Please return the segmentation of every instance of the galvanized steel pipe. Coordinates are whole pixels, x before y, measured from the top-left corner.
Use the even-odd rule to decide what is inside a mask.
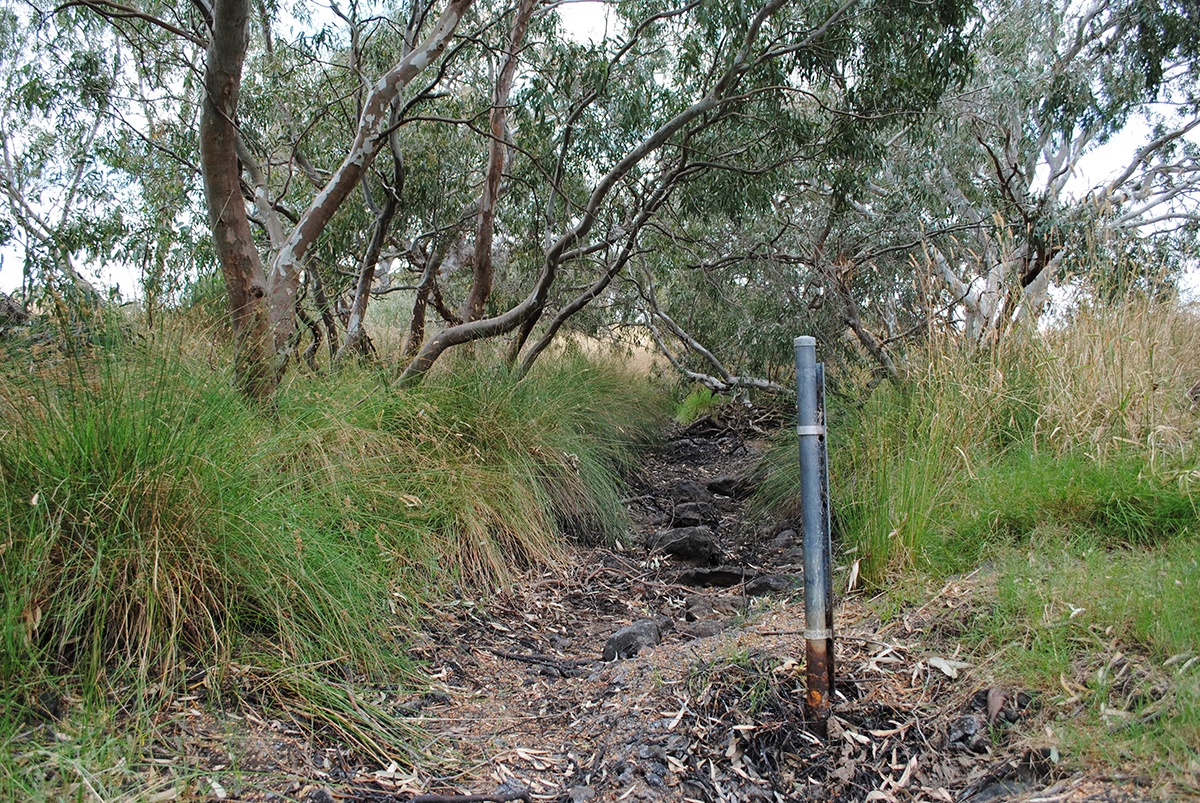
[[[828,492],[825,486],[825,419],[823,405],[823,373],[816,361],[816,339],[802,335],[794,340],[797,375],[797,426],[801,480],[801,503],[803,527],[806,660],[807,691],[806,712],[814,730],[824,736],[830,711],[834,674],[830,566],[830,545],[828,505]]]

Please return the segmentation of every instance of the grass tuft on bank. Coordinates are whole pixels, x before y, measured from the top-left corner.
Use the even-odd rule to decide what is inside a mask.
[[[1013,332],[995,348],[971,349],[950,338],[938,340],[910,357],[908,381],[904,386],[881,385],[859,406],[836,402],[829,411],[831,482],[843,548],[857,559],[868,582],[883,583],[890,574],[913,569],[943,576],[971,568],[1000,548],[1050,539],[1108,546],[1149,545],[1192,536],[1197,525],[1197,437],[1200,421],[1189,391],[1200,377],[1200,319],[1194,310],[1171,304],[1132,303],[1082,310],[1059,329],[1042,333]],[[793,439],[779,445],[770,459],[760,503],[768,509],[785,512],[796,505],[798,476]]]
[[[178,691],[186,673],[205,673],[219,689],[237,657],[242,684],[370,751],[403,759],[404,725],[342,699],[316,700],[313,690],[379,677],[412,677],[404,655],[405,633],[423,599],[466,590],[485,595],[520,567],[557,560],[563,538],[608,542],[627,531],[621,481],[668,411],[662,395],[613,364],[576,356],[545,361],[521,382],[487,354],[453,360],[419,386],[396,392],[373,370],[351,367],[330,378],[293,374],[270,410],[253,409],[231,389],[228,376],[191,352],[194,342],[175,333],[66,358],[13,351],[0,369],[0,517],[1,687],[8,737],[43,716],[46,700],[93,705],[120,696],[135,716]]]
[[[1043,702],[1041,718],[1025,739],[1059,749],[1075,769],[1144,773],[1166,797],[1200,787],[1200,465],[1200,415],[1191,393],[1200,377],[1200,317],[1195,309],[1172,303],[1131,302],[1080,310],[1059,328],[1039,333],[1013,333],[991,349],[964,349],[954,339],[936,340],[909,358],[909,382],[900,388],[882,384],[860,405],[837,403],[829,410],[832,497],[840,563],[857,562],[869,588],[887,590],[884,613],[903,610],[914,587],[979,570],[971,582],[987,592],[954,625],[966,658],[979,667],[975,683],[1035,691]],[[794,438],[780,444],[769,459],[760,504],[787,513],[799,495]]]

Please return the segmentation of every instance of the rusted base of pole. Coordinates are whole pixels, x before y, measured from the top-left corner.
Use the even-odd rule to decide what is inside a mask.
[[[807,679],[806,716],[814,733],[823,738],[827,736],[827,726],[831,708],[831,701],[833,690],[832,639],[819,638],[806,640],[806,671]]]

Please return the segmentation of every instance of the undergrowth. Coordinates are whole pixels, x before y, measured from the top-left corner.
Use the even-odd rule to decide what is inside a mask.
[[[707,387],[698,387],[691,390],[677,405],[674,415],[674,420],[679,424],[685,426],[690,425],[702,417],[709,414],[723,402],[722,398]]]
[[[1193,538],[1141,548],[1106,548],[1078,543],[1007,552],[996,557],[996,604],[972,620],[962,636],[967,649],[985,663],[996,684],[1038,691],[1048,703],[1037,739],[1056,745],[1077,767],[1100,766],[1122,773],[1139,772],[1168,798],[1200,789],[1200,579],[1200,542]]]
[[[1133,303],[1081,311],[1061,329],[1043,333],[1015,332],[992,349],[970,349],[947,336],[910,358],[908,381],[903,386],[881,385],[860,406],[833,400],[829,411],[831,488],[843,550],[857,560],[867,582],[884,583],[889,575],[912,568],[942,576],[969,569],[998,549],[1029,542],[1043,532],[1110,546],[1152,544],[1195,535],[1197,520],[1196,436],[1200,421],[1188,392],[1200,374],[1200,320],[1194,312],[1171,304]],[[797,503],[798,469],[793,436],[778,445],[768,462],[760,504],[775,511],[792,512]]]
[[[351,367],[330,378],[294,373],[269,410],[253,409],[231,389],[228,376],[194,354],[195,340],[162,333],[121,347],[85,349],[78,354],[11,352],[0,369],[0,516],[0,617],[0,689],[5,740],[45,717],[45,700],[80,708],[120,699],[127,718],[147,715],[180,689],[186,673],[201,670],[221,689],[236,656],[242,686],[375,755],[404,760],[408,726],[335,693],[328,701],[313,691],[379,677],[411,679],[403,638],[423,598],[469,586],[483,592],[506,581],[515,567],[554,562],[563,536],[608,542],[626,531],[620,478],[662,419],[664,401],[656,391],[610,364],[577,356],[545,361],[521,382],[485,354],[451,361],[419,386],[396,392],[370,370]],[[21,792],[21,772],[8,765],[0,769],[0,797]]]
[[[1044,718],[1028,739],[1058,747],[1077,769],[1098,765],[1105,772],[1144,772],[1164,796],[1200,791],[1200,480],[1200,417],[1191,392],[1200,376],[1200,319],[1195,310],[1170,303],[1130,302],[1080,310],[1061,327],[1043,332],[1013,332],[993,348],[965,348],[950,336],[909,355],[907,383],[880,386],[859,405],[836,400],[829,410],[831,494],[842,562],[857,564],[868,586],[889,591],[887,605],[903,607],[908,589],[979,568],[997,584],[995,599],[981,601],[958,626],[964,647],[987,675],[975,681],[1037,692],[1046,703]],[[759,503],[778,512],[792,512],[798,484],[794,437],[781,441],[768,461]]]

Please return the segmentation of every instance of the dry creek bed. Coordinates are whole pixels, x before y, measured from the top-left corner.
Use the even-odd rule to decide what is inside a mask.
[[[435,682],[421,697],[377,700],[407,715],[428,735],[421,767],[373,766],[338,745],[322,744],[281,723],[248,716],[238,720],[236,747],[209,732],[212,797],[226,800],[369,801],[704,801],[942,801],[946,803],[1128,801],[1160,799],[1150,778],[1096,776],[1072,772],[1044,733],[1048,719],[1041,700],[1022,689],[990,685],[986,666],[971,665],[955,640],[967,615],[988,603],[991,578],[978,572],[930,589],[921,603],[882,621],[872,600],[852,592],[837,600],[837,692],[827,740],[814,737],[804,719],[802,557],[792,521],[751,522],[744,508],[748,474],[762,446],[754,420],[747,413],[731,421],[703,420],[673,432],[651,457],[628,503],[637,531],[633,545],[622,550],[572,548],[561,570],[531,572],[481,605],[464,600],[430,611],[412,647]],[[221,776],[231,754],[239,752],[237,777]]]

